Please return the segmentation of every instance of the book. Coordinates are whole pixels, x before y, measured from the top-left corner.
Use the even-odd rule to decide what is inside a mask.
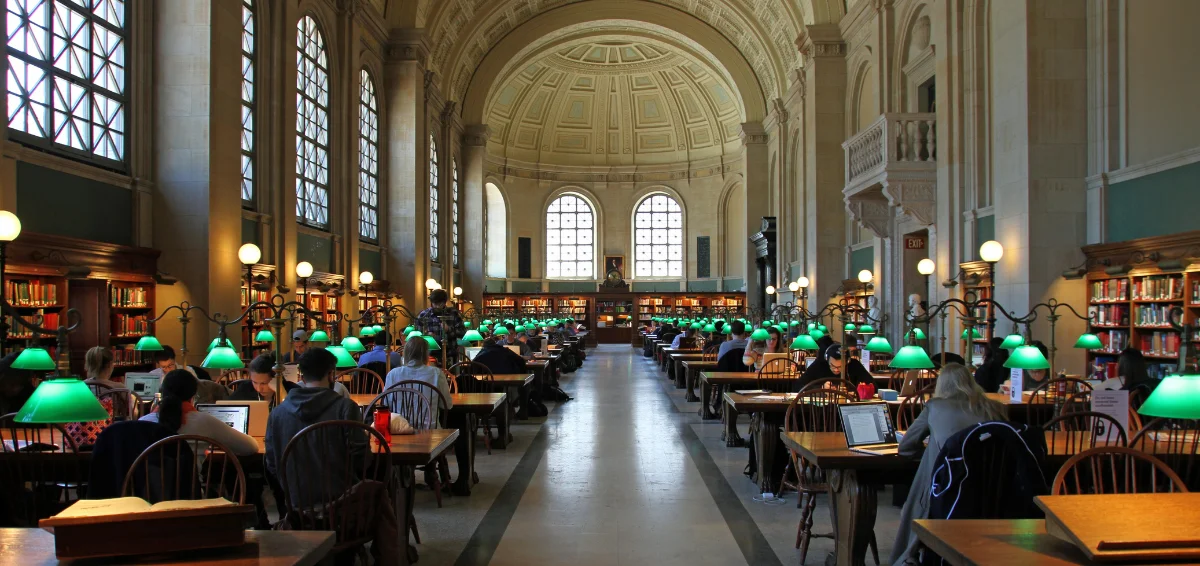
[[[192,500],[163,501],[152,505],[143,499],[136,497],[123,497],[118,498],[91,500],[79,500],[53,517],[57,519],[67,519],[87,517],[98,517],[145,513],[198,509],[228,506],[234,506],[232,502],[223,498]]]

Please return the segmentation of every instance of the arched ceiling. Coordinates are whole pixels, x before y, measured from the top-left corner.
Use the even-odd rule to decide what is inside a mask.
[[[736,92],[724,76],[686,47],[651,38],[598,32],[544,46],[509,65],[487,102],[486,122],[490,128],[489,154],[524,163],[567,166],[595,166],[673,164],[720,156],[737,149],[742,114]]]

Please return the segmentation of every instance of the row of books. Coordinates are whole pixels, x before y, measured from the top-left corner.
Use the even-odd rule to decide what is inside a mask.
[[[1200,303],[1200,281],[1195,281],[1192,283],[1192,287],[1190,295],[1190,303]]]
[[[1107,279],[1105,280],[1093,281],[1091,284],[1092,289],[1090,301],[1094,302],[1117,301],[1126,301],[1129,297],[1129,281],[1126,279]]]
[[[1125,326],[1129,325],[1129,307],[1126,305],[1094,305],[1089,307],[1089,316],[1095,325],[1110,325]]]
[[[27,281],[16,280],[5,282],[5,296],[11,305],[19,307],[35,307],[58,306],[58,285],[54,283],[49,283],[39,280],[31,280]]]
[[[1114,353],[1118,353],[1129,345],[1129,332],[1126,330],[1108,330],[1095,333],[1104,347],[1094,352]]]
[[[113,316],[111,332],[114,336],[122,337],[141,336],[152,334],[152,324],[150,315],[133,315],[117,314]]]
[[[141,287],[112,287],[110,290],[110,306],[114,307],[133,308],[141,308],[148,307],[148,293],[146,289]]]
[[[1135,311],[1134,324],[1138,326],[1165,327],[1170,326],[1170,313],[1173,307],[1169,305],[1139,305]]]
[[[1178,373],[1178,368],[1177,364],[1171,363],[1153,363],[1151,364],[1147,364],[1147,372],[1150,377],[1156,379],[1162,379],[1170,375]]]
[[[241,307],[247,307],[252,302],[270,302],[271,298],[271,294],[267,291],[255,290],[251,291],[245,287],[241,287]]]
[[[55,329],[59,326],[60,318],[60,314],[56,312],[46,312],[39,310],[33,314],[20,316],[21,320],[33,325],[48,329]],[[34,333],[29,329],[14,322],[12,316],[4,316],[5,322],[8,326],[8,337],[13,338],[35,338]]]
[[[115,366],[128,366],[149,364],[151,360],[150,354],[143,352],[134,350],[134,345],[129,344],[112,348],[112,352]]]
[[[1181,339],[1179,334],[1171,331],[1156,331],[1151,333],[1140,335],[1140,348],[1145,355],[1168,356],[1178,356],[1180,347]]]
[[[1133,279],[1133,300],[1170,300],[1179,299],[1183,297],[1184,282],[1182,276],[1177,275],[1169,276],[1160,276],[1156,275]]]

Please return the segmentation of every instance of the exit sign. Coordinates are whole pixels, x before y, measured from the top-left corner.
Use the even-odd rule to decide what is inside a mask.
[[[926,248],[926,238],[922,236],[905,236],[905,250],[922,250]]]

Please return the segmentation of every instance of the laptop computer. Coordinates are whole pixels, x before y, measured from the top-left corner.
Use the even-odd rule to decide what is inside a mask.
[[[898,441],[886,403],[852,403],[839,405],[839,411],[847,444],[851,451],[880,455],[893,455],[898,453]]]
[[[763,366],[775,359],[788,359],[788,353],[763,353]]]
[[[219,400],[215,403],[220,406],[249,406],[248,435],[255,437],[265,437],[269,412],[269,401],[243,401]]]
[[[245,404],[231,405],[201,404],[196,406],[197,410],[215,417],[235,430],[244,434],[249,434],[250,407]]]
[[[467,360],[473,360],[476,356],[482,349],[481,347],[465,347],[465,353]]]
[[[521,350],[520,346],[516,345],[506,345],[505,347],[514,353],[518,355],[521,355]]]
[[[153,401],[158,392],[160,383],[162,376],[152,373],[142,373],[133,372],[125,374],[125,385],[140,401],[147,402]]]

